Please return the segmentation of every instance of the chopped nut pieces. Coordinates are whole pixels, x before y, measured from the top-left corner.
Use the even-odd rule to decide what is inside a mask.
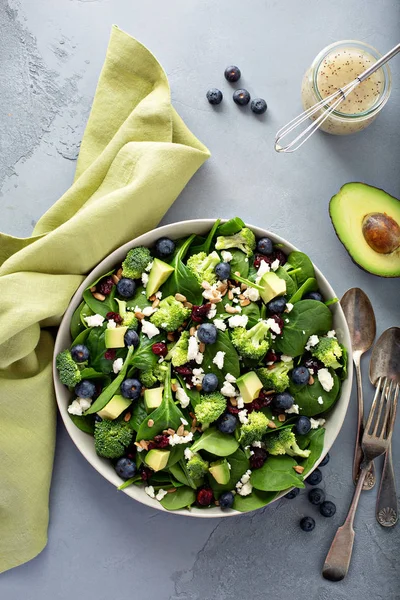
[[[168,341],[172,342],[175,341],[175,337],[173,332],[169,332],[168,331],[167,336]]]
[[[178,436],[182,436],[184,432],[184,426],[182,423],[178,428],[176,432]]]
[[[211,285],[207,281],[203,281],[201,284],[202,288],[206,290],[207,290],[211,289]]]
[[[276,424],[272,421],[270,420],[268,423],[268,428],[274,429],[277,428]]]
[[[149,419],[147,423],[148,427],[151,427],[149,428],[153,427],[154,423],[154,420],[153,419]]]
[[[152,304],[152,308],[157,308],[160,303],[160,301],[157,297],[153,302]]]
[[[122,268],[120,268],[117,272],[116,274],[118,278],[122,278]]]
[[[285,414],[279,414],[278,417],[278,421],[281,422],[285,422],[286,418]]]
[[[176,392],[178,389],[178,385],[177,383],[173,383],[172,385],[171,383],[171,388],[173,392]]]
[[[175,433],[176,433],[174,429],[170,428],[168,428],[167,431],[168,435],[175,435]]]
[[[177,488],[171,488],[167,490],[166,489],[167,493],[173,493],[177,491]]]
[[[229,400],[230,404],[234,407],[237,407],[237,399],[233,397],[229,398]]]
[[[241,300],[240,302],[240,306],[244,307],[249,305],[250,304],[250,300],[248,299],[244,299],[246,300]]]
[[[195,335],[196,332],[196,328],[193,326],[192,326],[189,331],[190,335],[191,336]]]
[[[304,470],[304,467],[299,465],[294,466],[293,468],[298,474],[302,474]]]
[[[234,296],[233,292],[231,291],[233,290],[229,290],[228,295],[229,300],[233,300]]]
[[[104,301],[105,300],[105,296],[103,294],[96,292],[94,294],[93,292],[93,297],[98,300],[100,301]]]
[[[185,308],[193,309],[191,308],[193,308],[193,304],[190,302],[187,301],[183,303]]]
[[[199,345],[199,352],[204,353],[206,348],[204,341],[203,343],[202,341]]]
[[[225,306],[225,311],[230,314],[235,314],[237,313],[241,311],[236,307],[228,305]]]
[[[91,293],[96,292],[96,286],[92,286],[90,289],[90,291],[93,292]]]
[[[131,413],[127,412],[129,413],[126,413],[124,417],[124,421],[127,422],[129,421],[131,417]]]
[[[115,284],[119,284],[117,283],[121,280],[114,274],[113,273],[112,278],[112,279]]]
[[[315,380],[314,379],[312,375],[311,374],[308,381],[308,385],[313,385]]]
[[[176,293],[175,295],[175,299],[178,301],[182,302],[186,302],[187,300],[186,296],[182,295],[184,294]]]

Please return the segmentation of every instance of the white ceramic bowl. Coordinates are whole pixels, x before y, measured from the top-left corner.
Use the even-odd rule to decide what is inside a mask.
[[[160,236],[167,236],[175,240],[194,233],[201,234],[208,233],[215,219],[200,219],[179,222],[164,226],[149,232],[122,246],[100,262],[80,286],[73,297],[61,323],[55,344],[54,356],[71,345],[69,326],[72,314],[81,301],[83,291],[93,281],[112,269],[114,265],[122,261],[130,248],[140,245],[151,247]],[[96,470],[117,488],[122,483],[108,460],[101,458],[96,454],[92,437],[78,429],[69,417],[67,410],[70,399],[70,394],[67,388],[60,383],[55,366],[55,361],[52,362],[57,403],[66,428],[71,438],[81,453]],[[323,452],[314,469],[332,445],[339,433],[345,417],[351,393],[352,377],[352,365],[351,346],[348,328],[341,306],[337,303],[332,307],[333,317],[333,326],[340,342],[346,346],[349,352],[349,361],[348,378],[343,382],[340,399],[336,403],[330,413],[325,426],[326,430]],[[206,518],[217,518],[241,515],[236,510],[222,511],[217,507],[202,509],[194,507],[190,510],[178,510],[173,512],[181,515]],[[138,501],[159,510],[165,510],[160,503],[146,494],[143,488],[133,485],[124,490],[125,494]],[[287,253],[297,249],[282,238],[262,228],[249,225],[257,237],[269,236],[275,243],[283,244],[283,250]],[[334,297],[335,293],[322,273],[315,267],[316,277],[322,294],[327,298]]]

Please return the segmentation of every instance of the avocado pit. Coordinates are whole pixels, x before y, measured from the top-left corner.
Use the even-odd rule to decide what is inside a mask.
[[[395,220],[385,213],[370,213],[365,216],[362,223],[362,229],[363,235],[368,245],[376,252],[382,254],[390,254],[400,247],[400,226]]]

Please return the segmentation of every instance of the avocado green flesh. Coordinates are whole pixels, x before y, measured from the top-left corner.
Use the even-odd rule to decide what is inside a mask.
[[[147,454],[144,459],[146,464],[152,469],[156,472],[165,468],[168,462],[170,451],[159,449],[151,449]]]
[[[212,463],[209,469],[209,472],[213,477],[218,484],[225,485],[229,482],[230,478],[230,469],[228,463],[226,459]]]
[[[150,271],[149,276],[148,282],[146,288],[146,293],[147,299],[159,290],[159,289],[172,273],[174,271],[174,267],[172,267],[166,263],[156,258],[153,260],[153,265]]]
[[[243,399],[244,403],[248,403],[252,402],[256,398],[257,398],[263,386],[263,385],[257,374],[253,370],[243,375],[237,379],[236,383],[239,388],[240,393]]]
[[[373,274],[385,277],[400,277],[400,246],[391,253],[383,254],[372,249],[365,239],[363,231],[363,223],[366,216],[372,213],[383,213],[389,216],[400,226],[400,201],[380,189],[361,183],[349,183],[344,185],[336,195],[330,200],[330,216],[337,235],[356,264],[365,270]]]
[[[161,387],[156,388],[146,389],[144,393],[144,402],[146,410],[149,414],[151,412],[160,406],[162,402],[163,392],[163,388]]]
[[[105,344],[106,348],[125,348],[124,337],[126,332],[128,328],[126,327],[118,327],[113,329],[106,329],[105,334]]]
[[[117,418],[122,412],[130,406],[131,400],[127,399],[120,395],[116,395],[112,397],[112,398],[104,408],[97,413],[101,418],[106,419],[113,420]]]

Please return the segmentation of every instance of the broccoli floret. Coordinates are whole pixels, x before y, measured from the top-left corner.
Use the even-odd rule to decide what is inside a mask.
[[[149,388],[158,383],[163,383],[165,379],[168,368],[168,365],[164,362],[156,365],[153,369],[145,370],[140,373],[139,378],[144,387]]]
[[[154,325],[167,331],[174,331],[178,329],[191,313],[190,308],[185,308],[181,301],[176,300],[174,296],[169,296],[160,302],[158,309],[151,317],[150,320]]]
[[[260,321],[250,329],[247,330],[243,327],[237,327],[232,330],[232,342],[238,351],[240,355],[247,358],[260,360],[266,353],[269,347],[269,340],[265,339],[269,333],[269,328],[265,321]]]
[[[248,422],[242,425],[240,431],[240,436],[239,441],[243,446],[247,446],[252,444],[253,442],[261,440],[267,429],[269,421],[268,417],[264,413],[255,411],[250,413],[248,418]]]
[[[183,331],[180,337],[176,343],[169,352],[167,358],[171,360],[173,366],[176,367],[181,366],[188,362],[188,347],[189,339],[190,335],[188,331]]]
[[[152,260],[150,252],[148,248],[140,246],[130,250],[122,264],[122,275],[127,278],[136,279],[140,278],[146,268]]]
[[[59,372],[60,382],[69,387],[73,387],[81,381],[81,373],[79,368],[77,364],[73,359],[69,350],[68,349],[59,353],[56,358],[56,367]]]
[[[265,437],[265,447],[268,453],[272,455],[279,455],[286,454],[293,457],[299,456],[297,457],[307,458],[310,454],[311,451],[307,449],[303,450],[299,447],[296,441],[295,435],[288,427],[275,433],[270,434]]]
[[[202,425],[203,430],[209,427],[210,424],[218,419],[224,412],[226,408],[226,399],[222,394],[217,391],[210,393],[201,395],[200,401],[196,406],[194,410],[197,419]]]
[[[128,424],[123,421],[112,421],[104,419],[101,421],[95,423],[94,437],[95,443],[95,449],[98,455],[107,458],[114,459],[119,458],[124,455],[126,447],[131,443],[133,436],[133,431]]]
[[[293,361],[284,362],[282,361],[268,367],[257,369],[257,373],[265,389],[270,390],[272,389],[280,393],[284,391],[288,387],[290,382],[288,372],[293,369]]]
[[[208,255],[204,252],[201,252],[190,257],[187,262],[187,267],[193,272],[200,284],[204,281],[206,281],[212,285],[217,282],[217,277],[215,271],[215,266],[221,262],[219,254],[215,251]]]
[[[222,250],[226,249],[235,248],[239,249],[249,256],[253,253],[256,247],[256,239],[254,233],[250,229],[245,227],[242,230],[235,234],[230,236],[221,236],[217,237],[215,246],[217,250]]]
[[[341,367],[341,365],[338,361],[342,356],[342,350],[336,338],[328,337],[322,337],[319,341],[317,345],[311,348],[311,354],[316,358],[322,362],[326,367],[330,367],[334,369]]]
[[[194,456],[186,463],[186,467],[188,472],[189,477],[194,480],[198,480],[202,478],[206,474],[208,470],[209,463],[202,458],[199,454],[194,454]]]
[[[117,297],[116,299],[119,309],[119,313],[123,320],[122,322],[122,326],[126,326],[133,329],[137,330],[139,322],[135,316],[133,312],[128,312],[126,308],[126,301],[120,300]]]

